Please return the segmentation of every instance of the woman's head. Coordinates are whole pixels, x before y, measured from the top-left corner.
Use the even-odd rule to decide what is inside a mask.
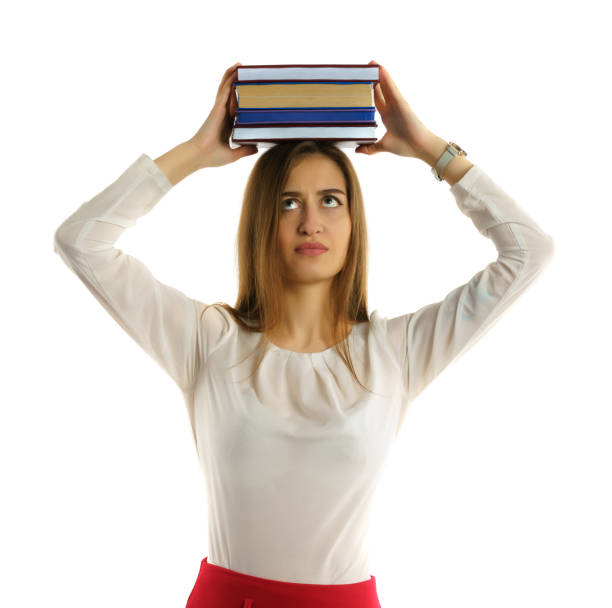
[[[239,274],[238,304],[247,301],[256,307],[257,315],[267,331],[282,319],[282,292],[287,281],[311,281],[330,279],[330,308],[338,304],[338,316],[336,323],[342,319],[367,320],[367,235],[363,200],[359,180],[350,160],[334,143],[307,140],[280,143],[269,149],[257,160],[248,179],[244,195],[237,242]],[[308,257],[293,251],[296,246],[307,240],[317,240],[329,247],[329,251],[319,256]],[[317,194],[318,189],[336,187],[346,194],[332,193],[343,205],[337,205],[333,199]],[[300,191],[301,195],[282,195],[288,191]]]
[[[280,195],[278,225],[278,241],[281,270],[283,281],[299,283],[318,283],[328,286],[345,265],[350,240],[352,224],[346,181],[343,171],[336,161],[324,154],[317,153],[303,156],[295,161],[290,169]],[[328,248],[317,256],[307,255],[296,250],[300,244],[318,242]]]
[[[305,282],[326,281],[329,288],[330,330],[337,344],[342,338],[346,322],[368,321],[367,304],[367,234],[363,198],[358,178],[350,160],[343,151],[332,142],[301,140],[280,143],[270,148],[258,158],[248,178],[244,194],[237,236],[237,252],[239,281],[236,307],[224,306],[244,328],[250,329],[241,319],[256,322],[252,330],[268,333],[280,324],[285,314],[283,292],[289,282]],[[307,241],[319,241],[330,249],[323,255],[309,257],[296,253],[295,246]],[[334,192],[318,194],[319,189],[336,188],[345,194]],[[282,192],[300,192],[287,195]]]

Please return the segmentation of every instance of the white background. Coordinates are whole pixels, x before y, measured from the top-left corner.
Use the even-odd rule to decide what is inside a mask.
[[[443,1],[428,3],[316,2],[66,2],[13,4],[3,16],[2,181],[2,364],[0,438],[0,604],[8,607],[183,608],[208,548],[204,485],[182,396],[167,375],[125,334],[53,251],[53,233],[65,218],[117,178],[143,151],[154,159],[191,136],[209,115],[223,72],[233,64],[333,63],[364,64],[373,59],[385,66],[415,112],[431,131],[458,144],[555,239],[556,253],[549,267],[480,343],[444,371],[411,406],[378,492],[372,531],[371,573],[376,575],[381,608],[608,607],[612,605],[610,350],[610,156],[609,29],[601,13],[606,3]],[[383,153],[370,157],[348,150],[365,194],[370,244],[369,308],[391,318],[440,300],[496,258],[496,249],[459,210],[446,182],[437,182],[424,162]],[[158,279],[204,302],[236,302],[235,242],[243,191],[257,154],[219,168],[201,170],[184,180],[118,241],[118,247],[144,261]],[[377,112],[379,138],[386,131]]]

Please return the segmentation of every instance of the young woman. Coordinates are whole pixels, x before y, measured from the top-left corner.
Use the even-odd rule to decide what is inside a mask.
[[[124,230],[150,211],[175,184],[199,169],[225,165],[257,151],[255,145],[231,149],[229,141],[236,105],[232,90],[238,63],[224,73],[211,114],[194,136],[153,161],[144,153],[112,184],[77,209],[55,232],[54,249],[126,332],[168,373],[181,390],[187,405],[196,448],[205,476],[209,524],[209,555],[201,561],[199,574],[187,602],[187,608],[376,608],[380,608],[375,577],[369,574],[367,531],[372,500],[391,445],[401,427],[408,406],[442,370],[476,343],[539,275],[553,256],[553,241],[484,171],[459,154],[442,171],[459,208],[496,247],[499,257],[441,300],[392,319],[367,310],[367,235],[363,200],[358,178],[348,157],[333,142],[287,141],[268,149],[257,161],[247,182],[238,232],[239,286],[235,307],[222,302],[206,305],[157,280],[142,262],[113,246]],[[421,124],[384,67],[380,67],[380,81],[375,88],[375,105],[388,132],[375,144],[357,147],[357,153],[372,154],[384,151],[420,159],[434,168],[449,144]],[[318,255],[309,255],[301,246],[323,246]]]

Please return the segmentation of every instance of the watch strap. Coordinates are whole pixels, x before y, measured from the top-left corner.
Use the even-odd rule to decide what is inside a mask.
[[[446,148],[435,166],[431,169],[434,176],[438,181],[442,181],[444,172],[447,166],[453,158],[459,155],[467,156],[467,152],[453,142],[449,142]]]

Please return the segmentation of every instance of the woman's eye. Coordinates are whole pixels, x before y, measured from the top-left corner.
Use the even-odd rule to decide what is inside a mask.
[[[339,201],[336,197],[329,195],[330,196],[325,196],[323,200],[327,199],[331,199],[335,201],[336,202],[338,207],[343,205],[343,203]],[[290,210],[285,207],[284,208],[285,203],[289,203],[296,200],[297,199],[286,199],[282,201],[281,205],[283,205],[283,209],[286,210]]]

